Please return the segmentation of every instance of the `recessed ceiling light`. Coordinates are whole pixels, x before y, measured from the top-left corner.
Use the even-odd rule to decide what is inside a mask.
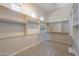
[[[44,19],[41,15],[41,21],[44,21]]]
[[[36,14],[34,13],[32,13],[32,17],[36,17]]]

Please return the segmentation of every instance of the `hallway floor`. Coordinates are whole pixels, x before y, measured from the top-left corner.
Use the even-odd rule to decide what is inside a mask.
[[[17,54],[15,55],[18,56],[70,56],[69,52],[68,51],[68,47],[72,47],[72,44],[62,43],[64,42],[55,41],[55,40],[60,39],[58,40],[63,39],[61,40],[65,39],[63,40],[72,39],[66,34],[57,34],[53,33],[55,34],[51,33],[49,34],[42,35],[39,37],[43,37],[40,39],[46,39],[46,40],[32,47]],[[56,39],[54,40],[52,40],[52,39]]]

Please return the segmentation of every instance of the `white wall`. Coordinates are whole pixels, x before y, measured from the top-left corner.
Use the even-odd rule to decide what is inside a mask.
[[[53,23],[52,31],[55,32],[62,32],[62,24],[59,22],[55,22],[57,23]]]
[[[50,22],[48,26],[49,30],[47,31],[52,32],[56,32],[65,33],[69,33],[69,22],[67,21],[60,21],[58,22]]]

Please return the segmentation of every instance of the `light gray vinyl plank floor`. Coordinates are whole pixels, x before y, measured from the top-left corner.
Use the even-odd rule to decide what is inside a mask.
[[[53,41],[53,40],[47,40],[47,39],[39,44],[38,44],[28,49],[21,52],[20,53],[16,54],[16,56],[70,56],[69,52],[68,52],[68,47],[72,47],[72,45],[71,44],[63,43],[63,42]],[[54,35],[54,34],[51,34],[49,35],[48,39],[56,39],[56,38],[60,40],[60,39],[66,39],[67,36],[67,39],[72,39],[67,35],[64,34],[64,35],[61,34],[56,34]],[[40,39],[44,39],[47,38],[47,37],[44,38],[44,37]],[[63,35],[65,38],[63,38]],[[57,37],[60,37],[60,38],[57,38]],[[46,35],[47,36],[47,35]],[[52,35],[53,35],[53,36]],[[53,37],[54,36],[54,37]]]

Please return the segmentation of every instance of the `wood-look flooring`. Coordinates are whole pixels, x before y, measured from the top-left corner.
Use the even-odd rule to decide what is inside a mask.
[[[40,38],[45,40],[39,44],[36,45],[32,47],[17,54],[15,55],[18,56],[71,56],[68,51],[68,47],[72,47],[72,44],[69,44],[65,43],[52,40],[47,40],[50,39],[54,39],[52,35],[54,35],[54,34],[49,34],[51,35],[47,34],[46,34],[39,36],[43,38]],[[59,39],[66,39],[66,36],[68,39],[68,35],[62,34],[56,34],[59,35],[60,38]],[[57,37],[55,33],[55,38],[56,37],[58,39]],[[62,37],[65,36],[65,38]],[[52,38],[49,38],[50,36]],[[47,36],[49,35],[49,37]],[[71,39],[71,38],[70,37],[70,39]]]

